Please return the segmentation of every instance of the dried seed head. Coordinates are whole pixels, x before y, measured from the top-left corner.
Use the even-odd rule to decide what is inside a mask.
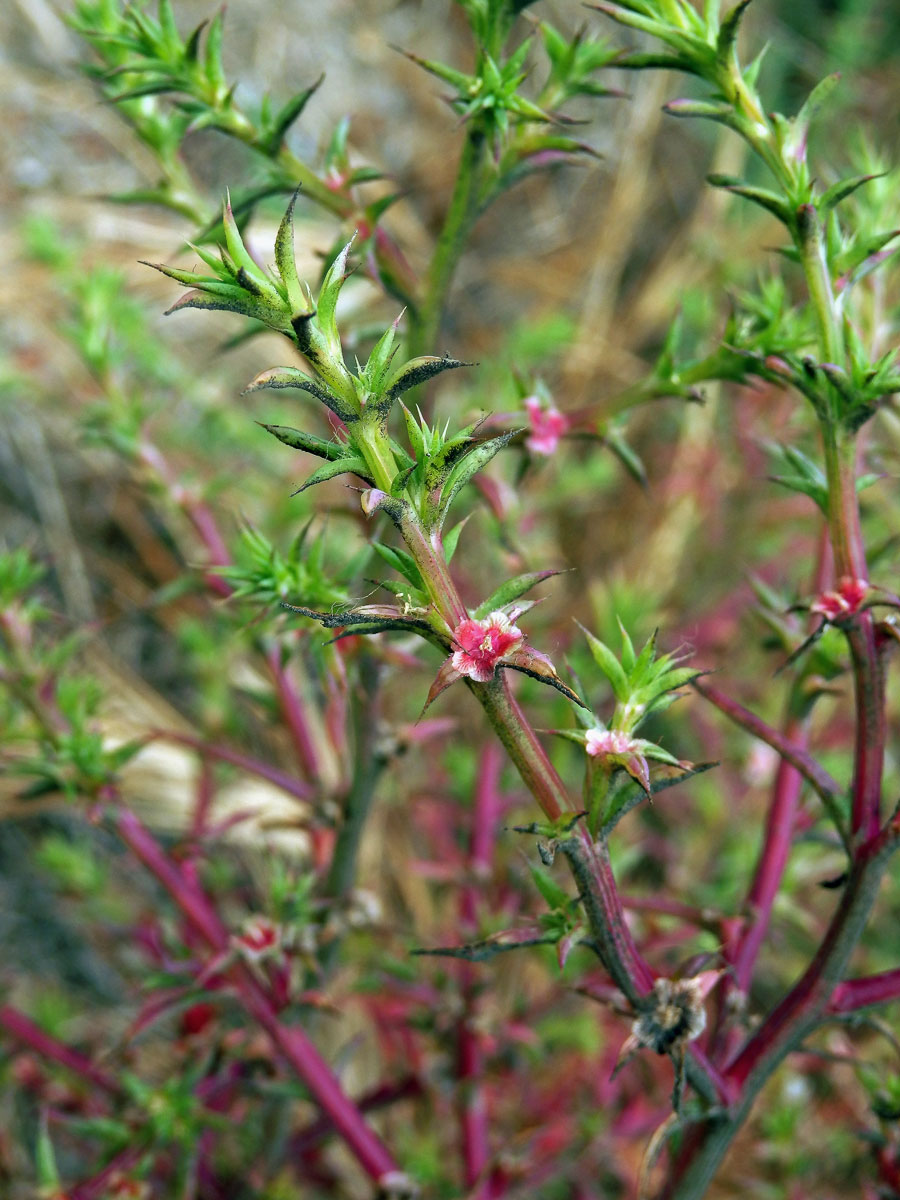
[[[703,1001],[705,993],[703,975],[681,980],[660,978],[655,981],[648,1008],[637,1016],[632,1025],[632,1037],[637,1046],[654,1050],[658,1054],[672,1054],[700,1035],[706,1024],[706,1015]]]

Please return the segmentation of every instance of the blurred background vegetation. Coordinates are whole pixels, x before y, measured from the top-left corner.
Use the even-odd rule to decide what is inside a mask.
[[[293,498],[300,468],[253,421],[293,422],[292,402],[240,392],[259,371],[290,358],[275,334],[243,338],[238,320],[191,312],[164,322],[173,288],[136,260],[173,261],[194,227],[177,213],[109,199],[154,185],[157,164],[80,68],[92,59],[54,0],[13,0],[0,11],[3,117],[0,151],[0,549],[26,547],[46,569],[41,594],[58,636],[81,630],[80,667],[102,686],[99,716],[105,737],[123,741],[155,729],[228,742],[288,770],[292,751],[254,654],[284,621],[279,611],[217,600],[202,584],[206,552],[172,495],[182,488],[205,500],[237,559],[253,569],[249,526],[284,551],[310,519],[332,562],[346,562],[366,544],[355,496],[338,481]],[[629,415],[624,460],[592,439],[573,440],[524,472],[518,450],[499,459],[454,560],[466,599],[475,602],[507,574],[553,566],[564,570],[528,622],[530,640],[590,683],[573,616],[614,643],[618,616],[638,639],[659,628],[664,648],[684,647],[742,701],[777,722],[785,690],[750,580],[757,576],[786,606],[810,592],[818,523],[807,500],[771,486],[769,442],[810,440],[802,413],[774,388],[706,388],[703,405],[660,400]],[[524,382],[540,378],[562,411],[604,414],[651,369],[678,312],[687,351],[716,343],[734,293],[767,271],[774,227],[702,182],[709,170],[739,172],[734,141],[660,113],[664,100],[690,92],[685,80],[610,72],[627,97],[578,101],[579,133],[602,157],[518,185],[479,222],[454,283],[437,352],[479,363],[435,390],[436,411],[455,420],[517,409]],[[364,839],[357,900],[372,902],[328,984],[323,1039],[354,1062],[342,1077],[359,1091],[381,1076],[366,996],[393,978],[434,1092],[383,1117],[384,1134],[437,1195],[457,1195],[440,1119],[452,1057],[446,1024],[459,978],[437,960],[409,957],[410,948],[454,942],[459,877],[440,868],[442,837],[464,842],[465,823],[446,815],[467,809],[484,730],[464,695],[442,698],[439,714],[456,722],[436,746],[401,754],[438,660],[419,650],[420,668],[384,652],[381,732],[393,747]],[[447,200],[461,133],[437,83],[393,47],[467,67],[471,36],[454,4],[230,0],[226,16],[225,67],[249,105],[268,89],[278,100],[326,75],[290,138],[298,157],[314,163],[346,116],[352,160],[376,165],[403,190],[385,221],[416,272],[424,267]],[[114,1054],[164,1076],[170,1048],[150,1037],[126,1045],[128,981],[139,975],[137,946],[124,938],[154,897],[101,832],[91,832],[52,795],[23,800],[20,780],[0,781],[0,987],[45,1026],[89,1047],[123,1038]],[[542,1198],[618,1196],[647,1136],[647,1124],[615,1125],[630,1093],[666,1097],[666,1073],[628,1067],[613,1098],[604,1092],[623,1029],[576,990],[592,973],[590,956],[576,951],[561,976],[553,954],[534,949],[478,967],[489,1036],[494,1138],[513,1162],[542,1132],[527,1123],[553,1109],[564,1116],[555,1177],[539,1184]],[[742,903],[776,764],[692,697],[649,733],[681,756],[723,764],[623,821],[614,850],[623,891],[651,899],[664,892],[727,915]],[[821,1035],[814,1060],[790,1064],[731,1157],[711,1196],[855,1196],[869,1171],[870,1096],[898,1070],[890,1037],[854,1043],[875,1074],[854,1065],[845,1031]],[[864,148],[890,166],[898,157],[900,9],[888,2],[756,2],[742,36],[770,46],[761,89],[776,109],[791,113],[821,75],[841,70],[840,104],[819,129],[814,157],[825,176]],[[281,790],[216,767],[216,813],[254,808],[214,865],[222,885],[264,910],[295,905],[310,842],[349,765],[329,759],[324,733],[320,809],[312,814]],[[808,841],[797,847],[763,963],[756,1013],[801,969],[833,900],[819,885],[840,869],[840,857],[818,842],[812,814]],[[201,770],[190,751],[170,740],[143,751],[124,773],[123,792],[154,828],[174,840],[184,834]],[[870,465],[885,478],[865,495],[866,531],[879,554],[878,581],[896,589],[900,425],[889,408],[874,420]],[[200,130],[187,141],[188,162],[212,206],[260,170],[250,151],[219,133]],[[0,1171],[15,1196],[27,1194],[34,1113],[8,1058]],[[517,835],[501,833],[491,887],[503,901],[493,929],[540,908]],[[718,944],[708,929],[685,942],[658,913],[640,916],[658,964],[671,967]],[[836,774],[846,773],[847,695],[841,690],[818,711],[814,741]],[[299,256],[313,280],[335,239],[335,224],[301,198],[297,210]],[[858,969],[893,967],[900,891],[890,885]],[[361,279],[347,288],[345,320],[386,325],[398,309]],[[327,665],[322,632],[306,631],[297,652],[299,686],[315,696]],[[622,34],[575,4],[543,2],[533,12],[567,30],[584,21],[613,40]],[[525,680],[520,692],[541,727],[563,724],[565,708]],[[284,200],[264,203],[248,231],[251,244],[268,255]],[[203,0],[179,0],[175,9],[183,31],[211,15]],[[169,487],[134,448],[149,440],[169,464]],[[509,826],[534,815],[509,774]],[[886,282],[885,342],[895,334],[897,287]],[[566,743],[552,753],[577,788],[578,758]],[[896,794],[900,771],[890,751],[888,795]]]

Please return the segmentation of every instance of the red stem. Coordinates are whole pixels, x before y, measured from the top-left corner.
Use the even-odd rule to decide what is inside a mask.
[[[874,975],[847,980],[838,985],[832,994],[829,1011],[835,1013],[846,1013],[874,1005],[900,999],[900,967]]]
[[[193,526],[207,552],[210,565],[215,566],[231,565],[232,559],[214,516],[206,504],[196,498],[177,481],[171,468],[157,447],[146,441],[140,446],[139,459],[154,470],[166,487],[172,500],[182,511]],[[266,650],[265,656],[275,687],[281,713],[291,735],[299,767],[306,780],[317,781],[320,775],[317,749],[299,696],[282,663],[280,648],[276,646]],[[215,571],[208,571],[203,575],[209,589],[224,599],[232,595],[233,589],[230,583]]]
[[[797,810],[804,779],[797,769],[782,759],[777,770],[772,800],[767,816],[762,848],[752,883],[747,897],[748,923],[740,940],[733,964],[734,981],[737,988],[745,994],[749,989],[757,957],[768,930],[773,905],[777,896],[790,853]],[[786,725],[785,736],[799,748],[805,736],[803,720],[793,720]]]
[[[145,1146],[129,1146],[118,1154],[100,1171],[89,1179],[68,1189],[65,1195],[68,1200],[103,1200],[110,1195],[109,1186],[112,1180],[121,1173],[125,1175],[140,1162],[145,1153]]]
[[[489,1169],[491,1155],[489,1135],[489,1115],[483,1086],[484,1058],[481,1035],[478,1030],[478,975],[473,963],[460,963],[461,986],[464,1010],[457,1028],[457,1084],[464,1183],[473,1200],[485,1200],[502,1195],[505,1188]],[[460,900],[460,932],[466,941],[476,936],[478,928],[478,910],[483,881],[491,870],[500,803],[499,788],[503,759],[499,746],[492,742],[482,753],[475,789],[467,867],[470,880],[462,889]]]
[[[834,778],[801,746],[716,688],[701,679],[695,679],[691,685],[724,714],[747,731],[775,749],[783,759],[800,773],[830,808],[843,796],[843,790]]]
[[[371,1179],[377,1182],[398,1173],[398,1167],[389,1151],[366,1123],[356,1105],[345,1095],[331,1069],[301,1029],[283,1025],[271,1000],[263,987],[245,964],[237,963],[227,972],[247,1011],[265,1031],[308,1089],[313,1099],[328,1117]],[[215,953],[226,954],[230,947],[229,935],[206,895],[184,875],[134,814],[124,808],[113,808],[109,814],[119,834],[138,859],[168,892],[186,918]]]
[[[145,737],[147,742],[159,740],[175,742],[193,748],[204,758],[226,762],[270,782],[274,785],[301,800],[310,800],[316,793],[312,786],[278,769],[249,756],[219,744],[205,742],[201,739],[175,731],[155,730]]]
[[[851,811],[851,827],[853,835],[864,842],[876,835],[880,826],[881,795],[886,735],[885,686],[882,660],[877,644],[874,622],[871,612],[861,612],[847,635],[851,653],[855,686],[856,729]]]
[[[856,726],[851,813],[851,830],[856,844],[875,838],[879,828],[884,751],[886,737],[884,675],[872,614],[865,611],[858,614],[847,632],[852,661],[855,693]],[[823,427],[823,443],[828,484],[828,522],[834,557],[835,573],[839,582],[842,578],[868,580],[865,544],[862,536],[857,488],[858,449],[856,432],[837,427]]]
[[[121,1096],[121,1089],[117,1081],[97,1067],[86,1057],[49,1034],[12,1006],[3,1004],[0,1008],[0,1027],[16,1042],[28,1047],[47,1060],[59,1064],[99,1089],[113,1096]]]
[[[889,826],[877,837],[858,850],[841,902],[832,919],[824,939],[811,964],[796,985],[768,1016],[726,1070],[726,1077],[741,1086],[754,1071],[766,1065],[767,1060],[780,1061],[785,1047],[791,1048],[814,1028],[839,984],[849,956],[856,944],[870,912],[889,857],[896,848],[900,831]]]
[[[306,779],[315,782],[321,778],[318,751],[304,710],[304,706],[281,660],[281,648],[276,645],[266,651],[266,659],[274,681],[281,714],[291,735],[298,766]]]

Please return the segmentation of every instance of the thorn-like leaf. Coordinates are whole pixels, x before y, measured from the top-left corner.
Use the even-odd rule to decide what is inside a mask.
[[[445,371],[475,364],[453,359],[448,356],[426,356],[410,360],[401,366],[390,379],[386,387],[387,398],[392,402],[412,388]]]
[[[320,383],[296,368],[288,367],[270,368],[260,373],[244,390],[245,394],[265,388],[277,389],[290,388],[302,390],[313,396],[327,407],[347,425],[359,420],[359,414],[345,401],[327,389]]]
[[[480,443],[455,465],[442,490],[439,510],[437,516],[437,527],[442,526],[454,498],[461,488],[478,472],[484,468],[509,441],[524,430],[516,429],[485,442]]]
[[[318,484],[345,473],[355,474],[370,484],[374,483],[367,464],[362,457],[352,456],[346,456],[328,462],[312,474],[292,495],[297,495]]]
[[[549,569],[541,571],[524,573],[509,580],[502,584],[484,601],[474,609],[472,615],[477,619],[483,619],[491,612],[502,608],[516,600],[545,579],[563,573],[557,570]]]
[[[346,447],[338,442],[324,439],[310,433],[285,426],[259,422],[257,423],[280,441],[290,447],[304,451],[326,459],[336,460],[342,457],[346,452]]]

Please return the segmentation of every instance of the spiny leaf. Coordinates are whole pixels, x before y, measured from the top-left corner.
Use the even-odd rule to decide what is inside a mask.
[[[370,474],[368,466],[363,458],[354,456],[347,456],[328,462],[312,474],[292,495],[297,495],[318,484],[345,473],[352,473],[357,475],[368,483],[373,485],[374,481]]]
[[[555,944],[559,939],[558,935],[541,933],[536,930],[514,930],[504,931],[481,941],[452,947],[412,949],[411,954],[418,956],[437,956],[463,959],[472,962],[488,961],[499,954],[524,947]]]
[[[572,903],[572,899],[561,885],[543,868],[535,864],[529,864],[533,882],[550,909],[565,909]]]
[[[683,98],[679,98],[668,102],[663,106],[663,110],[670,115],[680,118],[703,118],[708,119],[731,126],[734,122],[734,112],[733,107],[725,103],[721,103]]]
[[[877,172],[879,173],[860,175],[841,180],[830,186],[819,199],[817,207],[824,213],[835,207],[839,203],[854,193],[857,189],[873,179],[884,177],[888,172]]]
[[[511,439],[524,430],[517,429],[480,444],[469,452],[461,461],[455,465],[442,490],[437,525],[442,526],[452,502],[458,492],[478,471],[482,470]]]
[[[622,818],[645,800],[648,796],[640,786],[633,787],[629,785],[615,799],[619,800],[619,805],[606,815],[604,823],[599,832],[599,840],[607,841]],[[678,785],[695,776],[703,773],[719,765],[717,760],[694,765],[677,776],[653,780],[650,785],[650,795],[654,796],[663,791]]]
[[[541,571],[520,574],[502,584],[485,600],[473,610],[473,616],[477,619],[483,619],[491,612],[504,607],[520,597],[543,580],[561,574],[558,570],[549,569]]]
[[[386,386],[387,398],[392,402],[410,389],[423,383],[444,371],[474,365],[463,361],[453,359],[448,356],[423,356],[408,361],[396,371]]]
[[[270,131],[264,143],[265,152],[272,155],[278,150],[291,125],[299,118],[308,102],[324,81],[325,76],[323,72],[309,87],[293,96],[285,103],[272,120]]]
[[[307,432],[284,426],[257,422],[265,429],[280,441],[293,448],[305,451],[323,458],[336,460],[342,457],[346,451],[346,446],[333,440],[329,441]]]
[[[411,556],[405,551],[375,542],[371,545],[378,555],[419,590],[424,590],[424,584],[419,570]]]
[[[294,238],[293,211],[300,189],[298,188],[293,194],[281,222],[275,239],[274,252],[276,266],[285,287],[288,299],[295,315],[310,310],[306,293],[297,271]]]
[[[326,388],[320,383],[296,368],[287,367],[269,369],[260,373],[244,390],[245,394],[265,388],[279,389],[286,388],[294,388],[304,391],[318,399],[346,424],[351,424],[359,419],[359,414],[344,400]]]
[[[630,687],[628,679],[619,661],[609,648],[579,623],[579,626],[587,639],[590,651],[595,661],[612,686],[613,692],[617,700],[624,703],[630,698]]]
[[[840,81],[840,73],[834,73],[823,78],[815,85],[801,108],[791,123],[791,134],[784,150],[798,157],[803,157],[811,123],[826,104]]]
[[[785,201],[776,193],[764,188],[748,185],[730,176],[718,174],[707,175],[707,180],[711,185],[744,197],[771,212],[788,228],[792,227],[793,215]]]
[[[721,61],[735,58],[735,45],[741,21],[747,8],[753,0],[741,0],[738,4],[727,14],[721,24],[717,38],[717,54]]]
[[[336,308],[339,295],[344,282],[347,277],[347,261],[354,238],[351,239],[336,256],[323,281],[319,294],[317,315],[319,327],[334,352],[340,352],[340,339],[336,319]]]

